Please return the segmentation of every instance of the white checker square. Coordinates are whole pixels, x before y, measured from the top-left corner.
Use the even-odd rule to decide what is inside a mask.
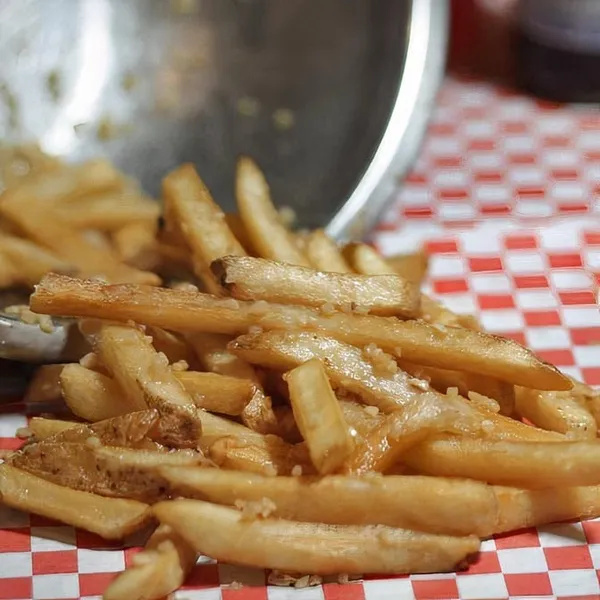
[[[500,169],[504,167],[506,163],[505,158],[502,154],[493,152],[486,152],[484,153],[471,153],[464,157],[468,162],[471,168],[475,170],[480,169]]]
[[[485,540],[482,540],[480,546],[480,552],[495,552],[496,550],[496,544],[495,540],[493,538]]]
[[[573,570],[553,571],[549,571],[549,577],[552,585],[552,589],[557,597],[568,596],[578,596],[596,594],[600,592],[600,585],[595,571],[591,569],[571,569]]]
[[[217,566],[218,570],[220,584],[230,584],[235,581],[245,586],[259,587],[265,585],[266,579],[264,570],[247,567],[224,564],[219,563]]]
[[[545,262],[543,258],[539,253],[527,251],[507,251],[504,257],[504,262],[505,268],[514,274],[534,273],[538,273],[545,270]]]
[[[519,200],[514,209],[514,214],[526,218],[540,218],[553,216],[554,208],[551,203],[544,201],[541,197],[539,201],[533,201]]]
[[[299,589],[275,586],[269,586],[267,592],[268,600],[323,600],[324,598],[323,590],[321,586],[308,587]]]
[[[444,305],[450,310],[459,314],[474,314],[477,310],[477,306],[472,296],[468,294],[446,294],[441,299]]]
[[[585,201],[586,197],[585,190],[580,181],[557,181],[551,183],[548,187],[548,192],[552,197],[562,201]]]
[[[463,250],[466,254],[482,254],[499,255],[502,249],[499,236],[495,235],[492,231],[488,235],[475,231],[467,231],[461,234],[461,238]]]
[[[552,308],[556,308],[558,305],[557,299],[551,290],[515,290],[515,301],[518,307],[524,310],[531,310]]]
[[[597,131],[583,131],[579,134],[578,139],[578,147],[583,150],[600,150],[600,138]]]
[[[420,206],[426,204],[430,204],[432,200],[432,193],[428,187],[415,185],[409,183],[405,185],[400,193],[399,197],[403,204],[409,206]]]
[[[571,152],[566,149],[543,148],[540,154],[543,164],[550,168],[576,168],[580,166],[580,155],[576,152]]]
[[[583,376],[580,368],[572,366],[560,366],[560,370],[567,376],[577,380],[583,380]]]
[[[541,526],[538,529],[538,535],[540,543],[542,547],[560,547],[586,545],[587,540],[581,523],[560,523]]]
[[[513,331],[520,331],[524,326],[524,322],[522,313],[515,309],[500,309],[496,310],[490,310],[482,311],[480,320],[484,330],[491,333]]]
[[[437,138],[431,138],[426,141],[426,148],[429,153],[436,155],[463,155],[463,149],[460,141],[454,138],[439,137]]]
[[[536,149],[536,141],[532,137],[524,135],[520,135],[516,136],[506,136],[501,139],[504,151],[509,152],[534,152]]]
[[[595,569],[600,569],[600,544],[589,544],[588,548],[591,556],[593,564]]]
[[[503,273],[472,273],[470,277],[470,284],[473,291],[480,294],[501,293],[509,293],[512,291],[513,287],[511,280]]]
[[[370,580],[362,582],[365,595],[365,600],[414,600],[415,597],[413,588],[410,579],[390,579],[386,580]]]
[[[572,328],[593,327],[600,326],[600,312],[597,307],[572,307],[566,306],[562,308],[562,318],[565,326]]]
[[[600,269],[600,249],[586,249],[582,254],[582,258],[585,265],[594,270]]]
[[[477,600],[506,598],[508,593],[503,574],[475,574],[471,575],[457,576],[457,586],[461,600]]]
[[[28,423],[27,419],[24,415],[15,413],[9,413],[7,414],[2,414],[0,420],[0,437],[10,438],[15,437],[16,430],[22,427],[26,427]]]
[[[513,166],[507,173],[507,180],[516,185],[540,185],[545,183],[547,176],[542,168],[535,166]]]
[[[557,290],[565,291],[566,290],[583,290],[592,289],[594,283],[591,277],[586,271],[576,268],[571,269],[557,270],[550,272],[550,280]]]
[[[507,574],[530,573],[537,573],[544,572],[548,570],[546,559],[542,548],[536,547],[534,548],[515,548],[507,550],[497,550],[498,558],[502,571]]]
[[[209,589],[193,590],[181,590],[171,595],[174,600],[221,600],[222,598],[221,589],[218,587]]]
[[[578,230],[573,228],[561,228],[554,227],[550,228],[541,228],[538,232],[541,246],[547,250],[566,251],[579,251],[581,247],[580,235]]]
[[[572,134],[575,128],[572,115],[558,114],[556,115],[541,115],[537,117],[535,122],[537,131],[543,134],[552,135],[565,135]]]
[[[471,192],[473,199],[489,204],[496,203],[505,203],[512,200],[512,194],[508,186],[499,184],[483,184],[474,186]]]
[[[582,368],[595,367],[600,367],[600,354],[598,346],[577,346],[573,348],[573,352],[577,365]]]
[[[490,120],[466,120],[461,128],[461,132],[467,136],[473,138],[489,137],[495,135],[497,128],[497,124]]]
[[[565,328],[558,326],[549,326],[547,327],[541,327],[529,328],[525,331],[527,344],[534,350],[548,350],[569,348],[571,344],[569,334]]]
[[[0,505],[0,530],[5,529],[19,528],[28,527],[30,522],[29,514],[15,509],[10,508],[4,505]]]
[[[123,552],[117,552],[110,550],[77,549],[78,561],[78,569],[80,573],[94,573],[117,572],[124,570],[125,566]]]
[[[36,575],[32,577],[33,597],[37,600],[56,600],[64,598],[75,598],[79,597],[79,580],[77,574],[49,574],[47,575]]]
[[[464,259],[460,256],[442,255],[437,255],[430,258],[429,276],[433,279],[442,277],[447,278],[462,276],[466,273],[466,267]]]
[[[448,187],[463,187],[468,185],[470,181],[466,171],[461,169],[446,169],[433,174],[433,184],[441,188]]]
[[[74,528],[67,526],[52,526],[50,527],[31,527],[31,548],[32,552],[60,551],[68,550],[72,550],[76,542],[75,532]]]
[[[528,120],[531,119],[531,103],[527,97],[515,97],[499,103],[496,109],[499,116],[506,119],[524,119]]]
[[[0,589],[2,586],[1,580],[5,578],[22,577],[30,577],[32,574],[32,558],[30,552],[3,552],[0,557]]]
[[[449,203],[441,202],[438,207],[438,215],[441,220],[466,220],[475,218],[476,214],[476,207],[469,203]]]

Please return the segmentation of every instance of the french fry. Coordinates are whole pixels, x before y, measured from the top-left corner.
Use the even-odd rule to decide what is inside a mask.
[[[200,446],[203,451],[208,453],[213,443],[222,438],[229,438],[237,440],[243,444],[249,444],[266,445],[265,436],[243,425],[238,423],[203,410],[199,410],[199,414],[202,424],[203,432],[200,441]]]
[[[519,385],[524,385],[543,390],[568,390],[573,383],[552,366],[537,359],[533,353],[511,340],[462,328],[440,328],[418,321],[402,321],[374,316],[339,313],[327,316],[312,308],[236,301],[232,299],[218,299],[201,293],[131,285],[108,286],[95,282],[83,282],[59,275],[46,275],[30,299],[31,308],[34,312],[67,316],[106,318],[121,321],[133,320],[175,331],[200,331],[233,335],[244,333],[252,324],[267,329],[306,329],[320,332],[357,346],[374,344],[384,350],[416,363],[443,368],[456,368],[459,356],[461,370],[477,373]]]
[[[168,596],[182,585],[196,563],[197,553],[184,539],[167,525],[161,525],[155,531],[146,544],[143,551],[135,555],[131,565],[109,584],[103,595],[103,600],[159,600]]]
[[[450,477],[465,477],[494,484],[521,487],[528,489],[551,488],[570,486],[598,485],[600,481],[600,444],[589,441],[566,442],[558,443],[551,441],[539,442],[527,441],[487,440],[452,437],[441,437],[428,440],[411,449],[402,457],[402,461],[421,473]]]
[[[156,268],[159,260],[155,242],[157,230],[157,221],[137,221],[127,224],[112,233],[112,243],[120,260],[132,267],[143,270],[151,270]]]
[[[540,428],[565,434],[569,439],[585,439],[592,440],[597,437],[597,426],[593,415],[586,407],[578,402],[573,392],[542,392],[526,388],[516,387],[516,413]]]
[[[7,254],[0,250],[0,287],[7,288],[17,285],[20,281],[20,275],[17,269],[15,262],[11,260]]]
[[[410,254],[403,254],[392,256],[386,258],[387,263],[393,268],[396,273],[413,283],[420,286],[425,278],[428,268],[429,257],[422,251]]]
[[[269,187],[262,173],[258,167],[250,158],[243,157],[238,160],[237,167],[235,189],[238,209],[245,228],[255,248],[262,257],[302,266],[311,267],[307,257],[299,250],[292,235],[282,223],[280,217],[271,200]]]
[[[300,432],[306,442],[312,462],[319,473],[324,474],[335,472],[348,458],[354,449],[354,441],[321,362],[317,359],[311,359],[287,373],[285,379],[288,384],[292,409]]]
[[[315,269],[325,272],[344,273],[352,273],[352,270],[344,258],[336,243],[329,237],[325,231],[321,229],[317,229],[308,233],[305,239],[305,246],[304,250],[309,261]]]
[[[24,182],[36,177],[42,173],[60,169],[64,167],[63,163],[58,158],[50,156],[41,151],[37,144],[22,144],[17,146],[4,146],[0,151],[0,180],[4,188],[12,188],[17,186]]]
[[[54,365],[43,365],[38,368],[29,383],[23,399],[23,403],[53,403],[61,400],[62,396],[62,392],[60,384],[60,375],[65,365],[60,364]]]
[[[28,428],[33,440],[42,440],[61,433],[69,429],[75,428],[81,424],[73,421],[69,421],[39,417],[32,417],[29,422]]]
[[[163,193],[172,212],[171,218],[178,221],[182,232],[192,252],[195,272],[211,292],[218,292],[219,288],[215,283],[208,268],[213,260],[226,255],[245,256],[245,250],[228,227],[224,214],[214,201],[209,192],[192,165],[186,164],[171,172],[163,181]]]
[[[175,363],[186,362],[188,366],[193,365],[196,361],[196,357],[193,350],[183,337],[173,333],[157,327],[147,327],[146,332],[152,339],[152,344],[157,351],[164,353],[167,357],[170,363]]]
[[[4,463],[0,465],[0,502],[12,508],[28,511],[47,518],[58,520],[69,525],[92,532],[106,539],[119,540],[140,529],[150,521],[151,515],[150,507],[143,503],[128,499],[108,498],[60,486]]]
[[[259,256],[259,255],[250,238],[243,222],[239,214],[235,213],[226,213],[225,218],[227,225],[235,237],[243,247],[247,255],[252,256]]]
[[[341,525],[336,526],[271,519],[249,519],[236,510],[195,500],[180,500],[176,502],[160,503],[152,508],[160,522],[168,524],[199,552],[225,562],[315,574],[352,573],[361,571],[383,573],[433,572],[450,570],[479,548],[479,540],[475,537],[449,537],[378,526]]]
[[[211,263],[211,269],[217,280],[229,293],[232,297],[243,300],[265,300],[282,304],[295,304],[316,307],[330,306],[332,310],[352,310],[384,316],[416,317],[419,309],[419,289],[398,276],[369,276],[346,273],[326,273],[307,268],[259,258],[226,256]]]
[[[276,434],[278,431],[277,420],[273,411],[271,399],[265,395],[261,389],[256,388],[250,400],[243,409],[240,415],[243,424],[247,427],[262,434]]]
[[[372,407],[366,406],[356,401],[344,399],[339,399],[339,403],[345,419],[350,426],[354,430],[363,437],[367,436],[373,431],[382,425],[386,416],[377,410],[372,410]]]
[[[157,408],[161,415],[160,426],[163,437],[170,446],[196,448],[201,431],[201,425],[192,399],[170,369],[167,358],[158,354],[152,346],[151,342],[137,326],[98,323],[87,321],[80,326],[103,363],[109,370],[122,390],[125,397],[132,402],[132,407],[139,409],[149,406]]]
[[[237,500],[256,503],[267,497],[274,505],[273,516],[291,520],[339,525],[359,525],[378,524],[448,535],[486,535],[497,526],[497,503],[493,487],[476,481],[422,476],[388,476],[359,478],[335,475],[323,477],[269,477],[253,473],[183,467],[166,467],[159,470],[175,494],[219,504],[234,506]]]

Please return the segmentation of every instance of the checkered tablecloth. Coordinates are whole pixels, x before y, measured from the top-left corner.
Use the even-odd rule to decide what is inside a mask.
[[[600,262],[600,221],[597,203],[600,190],[600,115],[595,109],[551,106],[477,82],[449,79],[444,86],[422,155],[376,233],[375,241],[387,254],[413,249],[422,242],[431,254],[430,290],[456,311],[477,314],[488,331],[502,333],[530,346],[543,358],[591,384],[600,385],[600,317],[595,298]],[[561,524],[523,531],[484,542],[478,561],[463,573],[390,578],[367,576],[363,581],[342,586],[335,583],[299,590],[266,586],[264,572],[215,564],[207,559],[201,560],[186,586],[174,596],[181,600],[358,600],[526,598],[600,598],[600,522]],[[79,598],[97,598],[114,575],[126,565],[136,549],[115,549],[90,534],[0,507],[0,600]],[[13,431],[28,422],[24,415],[0,414],[0,450],[18,447]],[[244,584],[240,590],[228,586],[235,581]]]

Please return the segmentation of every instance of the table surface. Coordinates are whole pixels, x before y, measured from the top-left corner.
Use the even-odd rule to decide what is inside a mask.
[[[424,244],[431,256],[430,290],[456,311],[476,314],[487,330],[509,336],[527,345],[571,375],[600,386],[600,312],[596,305],[596,287],[600,264],[600,113],[594,107],[562,107],[536,101],[501,88],[471,80],[450,78],[444,84],[421,156],[375,233],[374,241],[385,253],[403,252]],[[265,572],[200,561],[187,585],[173,597],[183,600],[286,600],[345,600],[522,598],[600,598],[600,521],[533,528],[483,542],[479,560],[463,573],[390,578],[366,577],[364,581],[343,586],[333,583],[302,590],[266,586]],[[88,533],[0,507],[0,600],[79,598],[98,598],[109,581],[128,563],[136,549],[114,549]],[[15,429],[28,423],[24,413],[0,415],[0,449],[16,448]],[[234,580],[244,585],[240,590],[229,586]]]

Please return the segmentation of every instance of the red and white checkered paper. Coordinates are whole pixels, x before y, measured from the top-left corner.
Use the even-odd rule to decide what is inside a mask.
[[[593,108],[555,107],[476,82],[450,79],[445,84],[420,160],[375,234],[375,242],[388,254],[412,249],[423,242],[431,255],[430,290],[458,312],[476,313],[488,331],[501,333],[526,344],[571,375],[600,386],[600,314],[594,297],[600,265],[600,225],[598,199],[600,188],[600,114]],[[466,572],[389,578],[367,575],[362,582],[340,585],[333,583],[300,590],[266,586],[265,572],[218,564],[202,558],[186,585],[174,598],[184,600],[350,600],[546,598],[600,599],[600,521],[533,528],[483,542],[479,560]],[[108,544],[92,535],[40,518],[0,508],[0,600],[98,598],[109,581],[127,565],[136,549],[110,549]],[[23,414],[0,414],[0,449],[17,448],[14,431],[28,422]],[[234,581],[244,584],[240,590],[229,586]]]

